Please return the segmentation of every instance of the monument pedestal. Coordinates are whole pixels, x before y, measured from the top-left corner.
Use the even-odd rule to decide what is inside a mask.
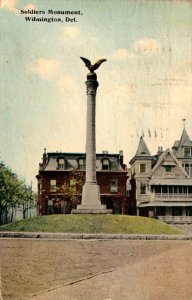
[[[83,187],[82,196],[82,202],[81,204],[77,206],[77,209],[73,209],[72,212],[72,214],[111,214],[112,212],[112,210],[110,209],[106,209],[106,205],[101,204],[100,197],[100,189],[97,183],[91,183],[87,182]]]
[[[74,209],[70,212],[73,214],[112,214],[112,209],[90,209],[92,208],[88,209],[78,208],[76,209]]]

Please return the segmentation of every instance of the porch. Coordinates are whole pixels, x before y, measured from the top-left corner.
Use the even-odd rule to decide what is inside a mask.
[[[188,192],[184,193],[154,193],[152,196],[153,199],[155,200],[164,199],[165,202],[166,200],[167,199],[174,199],[174,201],[176,201],[181,199],[185,199],[185,201],[192,201],[192,193],[187,193]]]
[[[141,203],[138,207],[138,214],[136,215],[147,216],[152,216],[162,221],[163,222],[173,224],[192,224],[192,202],[182,202],[176,201],[172,202],[172,201],[168,202],[164,201],[153,201],[155,202]]]
[[[163,222],[170,224],[192,224],[192,216],[158,216],[158,219]]]
[[[179,179],[176,186],[175,184],[177,183],[170,182],[170,181],[162,185],[160,182],[158,185],[153,183],[153,185],[151,185],[149,189],[151,193],[151,200],[149,201],[156,201],[160,200],[165,201],[192,201],[192,185],[189,185],[188,181],[184,182],[183,182],[180,180]]]

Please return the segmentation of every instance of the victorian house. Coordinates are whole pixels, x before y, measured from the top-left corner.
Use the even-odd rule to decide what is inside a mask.
[[[85,176],[86,155],[83,153],[60,153],[56,152],[46,153],[46,149],[43,155],[42,163],[39,164],[39,173],[36,177],[38,181],[38,208],[39,214],[51,214],[70,213],[74,205],[66,205],[66,197],[71,197],[71,195],[75,196],[77,200],[76,205],[81,202],[81,197],[82,185],[84,184]],[[114,213],[125,213],[127,206],[126,188],[127,174],[126,166],[123,161],[123,152],[121,151],[117,154],[109,154],[106,150],[101,153],[96,155],[96,166],[97,182],[100,187],[101,201],[102,204],[106,204],[107,209],[112,209]],[[63,187],[69,186],[68,191],[64,196]],[[81,187],[76,187],[80,184],[79,179],[81,182]],[[78,174],[78,176],[74,176],[74,174]],[[69,192],[73,190],[72,194]]]
[[[180,140],[175,141],[173,147],[164,151],[160,146],[156,155],[151,155],[143,138],[141,136],[137,152],[130,162],[131,168],[131,202],[135,203],[137,211],[137,215],[150,216],[156,216],[160,219],[167,221],[186,221],[186,216],[192,216],[192,142],[184,128]]]

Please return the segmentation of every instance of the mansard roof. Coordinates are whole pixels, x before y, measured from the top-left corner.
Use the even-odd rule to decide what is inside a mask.
[[[83,158],[86,162],[86,154],[84,153],[68,153],[60,152],[62,153],[56,152],[50,152],[52,153],[47,153],[46,163],[44,165],[40,163],[40,171],[58,171],[58,167],[59,158],[60,159],[64,159],[65,163],[65,165],[64,169],[60,170],[59,171],[69,171],[74,169],[78,169],[78,161]],[[102,163],[105,158],[109,161],[109,167],[108,171],[118,171],[123,172],[124,170],[121,164],[120,159],[120,154],[110,154],[107,152],[99,154],[96,154],[96,170],[101,172],[102,168]],[[85,163],[83,169],[85,170]]]

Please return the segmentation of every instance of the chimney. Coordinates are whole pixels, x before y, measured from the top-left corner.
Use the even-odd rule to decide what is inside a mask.
[[[158,146],[158,148],[157,155],[160,156],[163,152],[163,147],[162,146]]]
[[[119,160],[122,167],[123,168],[124,168],[123,157],[123,150],[120,150],[119,153]]]
[[[102,154],[107,155],[108,155],[108,151],[107,150],[103,150],[102,153]]]
[[[43,159],[43,165],[45,165],[47,161],[47,157],[46,148],[44,148]]]

